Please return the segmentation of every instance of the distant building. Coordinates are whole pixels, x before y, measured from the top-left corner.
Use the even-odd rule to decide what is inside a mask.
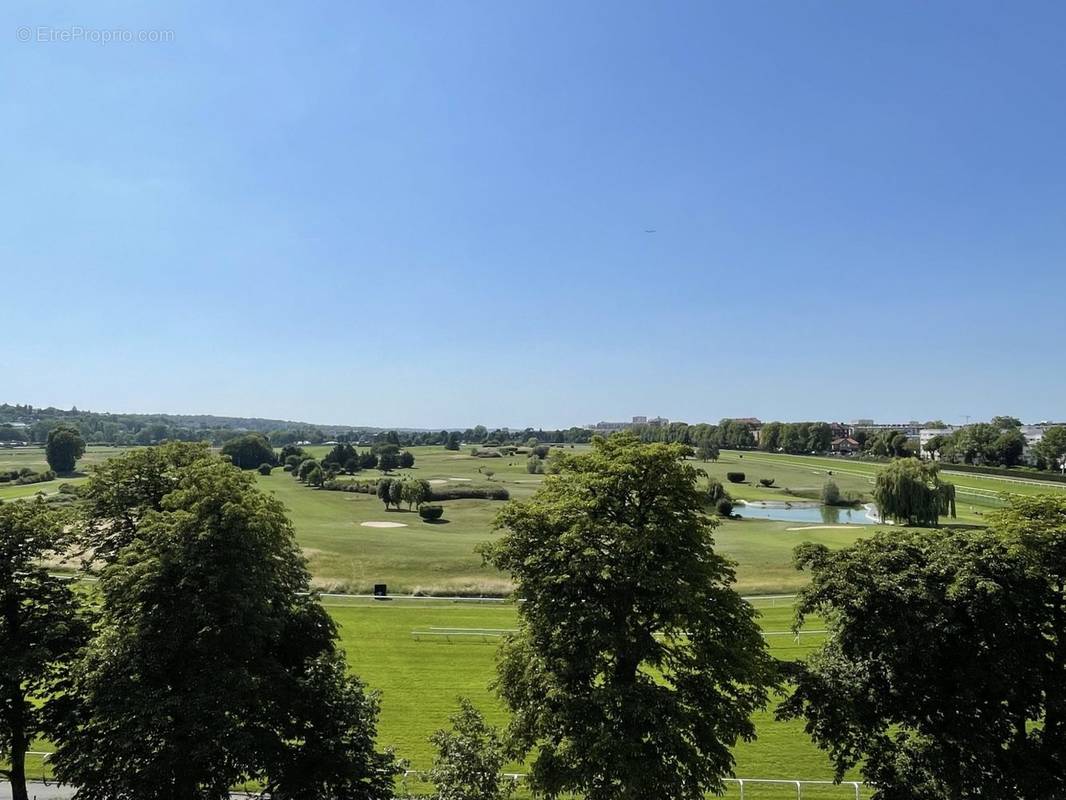
[[[950,436],[959,428],[955,426],[948,426],[943,428],[920,428],[918,433],[919,445],[919,453],[922,458],[931,459],[934,457],[933,452],[929,450],[927,446],[929,441],[937,436],[946,437]]]
[[[589,430],[595,434],[606,435],[622,431],[627,430],[637,425],[662,426],[669,424],[669,420],[663,417],[648,418],[647,416],[633,416],[630,422],[622,422],[602,421],[584,426]]]
[[[877,423],[872,420],[860,419],[852,422],[849,426],[848,435],[853,437],[857,431],[864,431],[868,433],[875,433],[892,430],[902,433],[911,438],[918,437],[922,426],[921,422],[914,420],[908,422],[884,423]]]
[[[849,455],[860,451],[861,447],[858,441],[848,436],[838,437],[833,439],[830,446],[830,451],[839,455]]]
[[[624,422],[617,422],[599,421],[601,422],[588,424],[586,428],[595,434],[606,435],[626,430],[631,427],[632,423]]]

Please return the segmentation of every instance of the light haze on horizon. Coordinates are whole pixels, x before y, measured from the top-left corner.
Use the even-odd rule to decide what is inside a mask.
[[[385,427],[565,426],[641,415],[697,422],[738,415],[774,419],[979,420],[1006,413],[1031,421],[1066,418],[1066,47],[1066,5],[1059,3],[519,3],[148,4],[104,1],[95,4],[11,2],[0,11],[2,173],[0,255],[5,292],[0,401],[103,411],[205,413]],[[172,42],[49,41],[75,27],[86,30],[171,31]]]

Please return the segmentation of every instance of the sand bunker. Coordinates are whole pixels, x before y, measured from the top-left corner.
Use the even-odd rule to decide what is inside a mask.
[[[446,479],[431,479],[427,482],[431,485],[442,485],[448,482]]]
[[[362,527],[380,528],[392,528],[407,527],[406,523],[393,522],[387,521],[369,521],[360,523]]]
[[[862,527],[861,525],[853,524],[848,524],[844,525],[818,525],[791,527],[786,528],[786,531],[824,530],[828,530],[849,529],[853,530]]]
[[[456,477],[452,477],[448,480],[459,482],[471,482],[472,478]]]

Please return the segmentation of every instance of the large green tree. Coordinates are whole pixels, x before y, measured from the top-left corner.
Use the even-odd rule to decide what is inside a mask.
[[[797,549],[797,564],[812,570],[812,581],[799,597],[796,626],[811,613],[823,618],[831,631],[824,644],[798,671],[794,691],[778,712],[783,717],[803,717],[815,743],[827,750],[839,776],[858,765],[878,800],[1018,800],[1066,795],[1066,498],[1025,498],[993,516],[992,531],[887,531],[838,552],[810,543]]]
[[[501,649],[497,689],[513,714],[508,737],[518,756],[535,753],[529,769],[532,788],[550,798],[577,791],[590,800],[702,798],[706,791],[721,791],[734,762],[731,749],[737,740],[755,737],[750,715],[765,704],[775,672],[751,607],[735,592],[732,564],[714,552],[712,534],[715,523],[705,515],[696,469],[682,460],[692,451],[682,445],[642,444],[630,434],[594,440],[592,452],[558,456],[558,470],[528,502],[512,502],[499,514],[498,523],[507,533],[483,550],[488,561],[511,575],[524,602],[518,606],[519,630]]]
[[[25,755],[36,736],[50,732],[48,721],[57,704],[53,700],[71,663],[88,637],[88,627],[76,596],[68,582],[50,575],[40,560],[64,549],[63,522],[41,502],[0,503],[0,753],[8,766],[0,772],[10,782],[14,800],[27,800]]]
[[[993,463],[1008,467],[1015,466],[1021,461],[1026,445],[1026,441],[1024,436],[1018,429],[1004,430],[995,440],[992,445],[991,454]]]
[[[221,451],[224,456],[229,456],[233,464],[242,469],[256,469],[261,464],[265,463],[273,465],[277,463],[275,453],[269,441],[264,434],[251,433],[231,438],[223,444]]]
[[[78,787],[77,798],[100,800],[152,797],[164,800],[207,800],[228,797],[230,787],[243,780],[261,780],[273,797],[300,800],[325,797],[358,800],[391,797],[395,763],[390,754],[375,751],[376,699],[346,672],[334,624],[310,589],[309,574],[281,504],[255,489],[254,479],[219,459],[209,457],[176,469],[158,510],[137,511],[137,533],[101,571],[98,585],[102,606],[98,634],[74,674],[68,694],[73,708],[59,729],[52,763],[58,778]]]
[[[205,443],[172,443],[137,449],[108,460],[95,468],[80,493],[83,513],[80,518],[80,538],[90,558],[112,561],[119,551],[136,537],[139,526],[151,512],[161,511],[163,499],[175,489],[183,469],[192,464],[210,459],[210,451]]]
[[[459,712],[451,717],[452,726],[451,730],[439,730],[429,739],[438,752],[428,778],[435,786],[434,800],[506,800],[514,793],[515,783],[502,773],[506,760],[506,751],[497,730],[485,722],[484,718],[468,698],[459,698]]]
[[[46,460],[52,470],[58,473],[69,473],[74,471],[77,461],[84,454],[85,442],[80,433],[76,428],[61,424],[53,428],[48,432],[45,451]]]
[[[1045,461],[1049,469],[1057,469],[1061,464],[1066,463],[1066,426],[1057,426],[1047,429],[1036,448],[1038,453]]]
[[[938,466],[931,462],[923,462],[915,458],[901,458],[894,460],[877,474],[873,495],[882,519],[888,518],[902,524],[936,526],[940,516],[955,517],[955,486],[940,479]]]

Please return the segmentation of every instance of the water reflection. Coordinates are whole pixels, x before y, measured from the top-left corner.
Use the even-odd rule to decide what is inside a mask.
[[[859,525],[878,524],[873,506],[843,507],[828,506],[817,503],[802,503],[798,504],[759,502],[737,504],[734,512],[745,518],[755,518],[815,524],[838,525],[854,524]]]

